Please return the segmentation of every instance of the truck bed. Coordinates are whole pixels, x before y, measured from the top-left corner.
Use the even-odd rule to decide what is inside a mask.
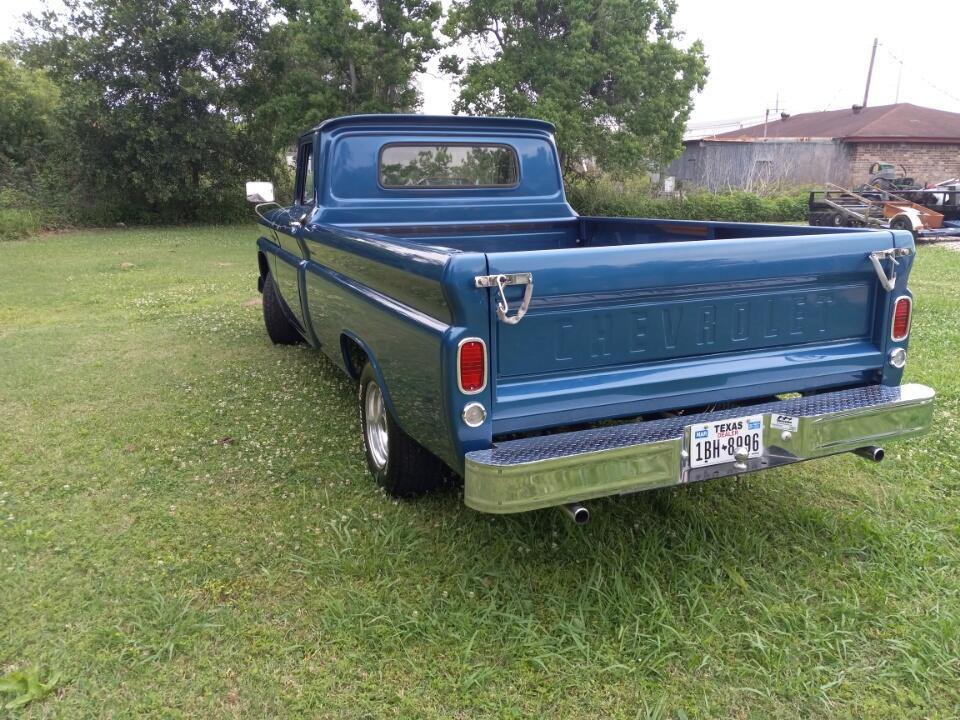
[[[373,277],[386,294],[485,339],[489,346],[492,432],[495,436],[600,420],[763,398],[786,392],[810,392],[882,381],[900,382],[885,364],[886,295],[868,259],[869,253],[897,245],[895,233],[785,225],[586,217],[552,222],[368,226],[329,228],[337,244],[357,243],[366,257],[378,256],[409,271],[409,253],[419,253],[447,269],[435,271],[443,290],[399,272],[361,272],[357,278]],[[531,272],[535,284],[528,314],[515,326],[497,321],[496,302],[485,303],[483,326],[457,310],[489,292],[471,286],[474,275]],[[424,300],[440,291],[448,307],[437,313]],[[508,287],[505,292],[510,303],[518,305],[524,288]],[[899,244],[913,244],[907,233],[900,233]]]
[[[407,224],[381,225],[342,225],[343,229],[403,239],[408,242],[467,252],[506,252],[570,248],[726,239],[742,239],[825,234],[833,232],[827,228],[780,224],[757,224],[656,219],[585,217],[531,222]]]

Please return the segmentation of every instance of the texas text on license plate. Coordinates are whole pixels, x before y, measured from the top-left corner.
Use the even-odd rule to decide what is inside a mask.
[[[690,468],[696,468],[732,462],[738,459],[760,457],[763,453],[763,414],[745,417],[714,421],[690,426]]]

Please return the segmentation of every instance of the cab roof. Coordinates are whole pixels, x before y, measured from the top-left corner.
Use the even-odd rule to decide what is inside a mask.
[[[447,127],[460,129],[469,128],[507,130],[531,130],[553,134],[556,127],[550,122],[534,119],[482,116],[448,115],[394,114],[362,114],[337,117],[326,120],[302,135],[306,136],[319,131],[326,131],[354,127],[380,127],[394,129],[400,129],[416,127]]]

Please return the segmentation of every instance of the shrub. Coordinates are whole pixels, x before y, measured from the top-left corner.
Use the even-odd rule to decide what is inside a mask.
[[[22,238],[37,232],[42,228],[41,215],[34,206],[32,198],[29,194],[10,187],[5,187],[0,190],[0,240],[8,240]]]
[[[0,208],[0,240],[7,240],[23,238],[36,233],[41,229],[42,225],[37,213],[29,209]]]
[[[567,180],[567,194],[569,202],[581,215],[600,216],[648,217],[654,218],[729,221],[742,222],[784,222],[805,220],[807,211],[807,190],[799,189],[766,196],[740,191],[717,193],[699,191],[674,198],[658,197],[651,194],[649,182],[632,179],[618,180],[607,177],[579,179]]]

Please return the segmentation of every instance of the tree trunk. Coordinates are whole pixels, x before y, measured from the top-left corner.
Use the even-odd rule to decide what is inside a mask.
[[[350,80],[351,95],[356,97],[358,83],[356,71],[355,64],[352,58],[348,62],[348,69]]]

